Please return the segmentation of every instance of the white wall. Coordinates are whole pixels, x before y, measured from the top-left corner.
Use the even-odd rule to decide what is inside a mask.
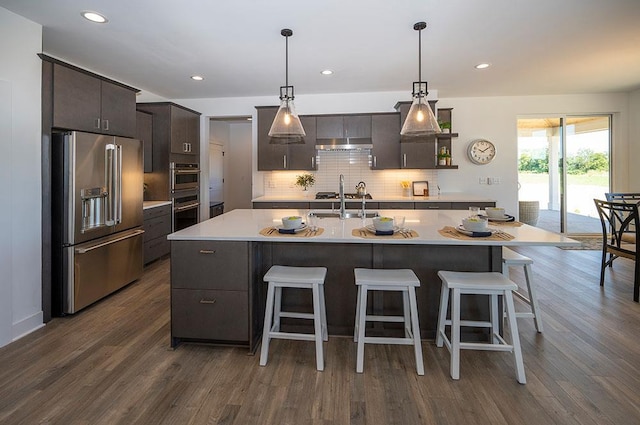
[[[0,64],[0,114],[5,115],[0,132],[0,176],[4,186],[0,191],[2,234],[0,249],[1,266],[0,271],[0,347],[43,325],[41,302],[41,95],[41,60],[35,55],[41,51],[42,27],[4,9],[0,8],[0,56],[2,60]]]

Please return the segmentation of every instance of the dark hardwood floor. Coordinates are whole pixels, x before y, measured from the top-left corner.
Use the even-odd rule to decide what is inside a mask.
[[[144,278],[75,316],[55,319],[45,327],[0,350],[0,424],[298,424],[530,424],[640,424],[640,305],[632,301],[632,262],[621,258],[607,274],[604,290],[598,286],[600,251],[561,250],[550,246],[517,249],[534,259],[534,277],[538,284],[545,334],[537,334],[532,320],[518,319],[528,384],[518,385],[510,353],[462,351],[460,381],[449,379],[449,355],[446,349],[437,349],[432,341],[423,341],[425,376],[416,375],[412,346],[366,346],[364,374],[355,374],[355,345],[351,339],[332,337],[326,345],[326,371],[316,372],[313,343],[301,341],[272,341],[268,366],[258,366],[259,356],[248,355],[246,349],[184,344],[172,351],[169,347],[169,260],[158,261],[146,269]],[[512,279],[522,282],[522,271],[513,270]]]

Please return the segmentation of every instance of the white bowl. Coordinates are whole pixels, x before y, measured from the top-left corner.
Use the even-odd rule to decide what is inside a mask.
[[[386,217],[382,216],[380,217],[375,217],[372,219],[375,229],[379,231],[388,231],[393,230],[394,226],[394,219],[390,217]]]
[[[505,215],[505,209],[500,207],[486,207],[485,210],[486,213],[489,218],[503,218]]]
[[[302,218],[299,216],[288,216],[282,218],[282,224],[284,229],[296,229],[302,226]]]
[[[478,232],[487,231],[487,219],[479,217],[471,217],[465,218],[462,222],[463,226],[466,230],[474,232]]]

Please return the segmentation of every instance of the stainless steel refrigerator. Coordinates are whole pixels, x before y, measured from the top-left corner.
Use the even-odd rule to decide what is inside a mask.
[[[143,270],[143,150],[140,140],[78,132],[54,133],[52,143],[52,228],[53,311],[59,314],[72,314],[139,278]]]

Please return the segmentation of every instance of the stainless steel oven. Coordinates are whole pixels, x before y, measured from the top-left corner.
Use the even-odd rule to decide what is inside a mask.
[[[174,193],[172,199],[173,204],[172,219],[172,231],[174,232],[196,224],[199,222],[199,214],[200,204],[198,190],[194,191],[182,191],[178,193]]]
[[[173,193],[178,191],[193,190],[197,190],[199,187],[199,183],[200,173],[199,164],[195,163],[180,163],[170,162],[170,170],[171,192]]]

